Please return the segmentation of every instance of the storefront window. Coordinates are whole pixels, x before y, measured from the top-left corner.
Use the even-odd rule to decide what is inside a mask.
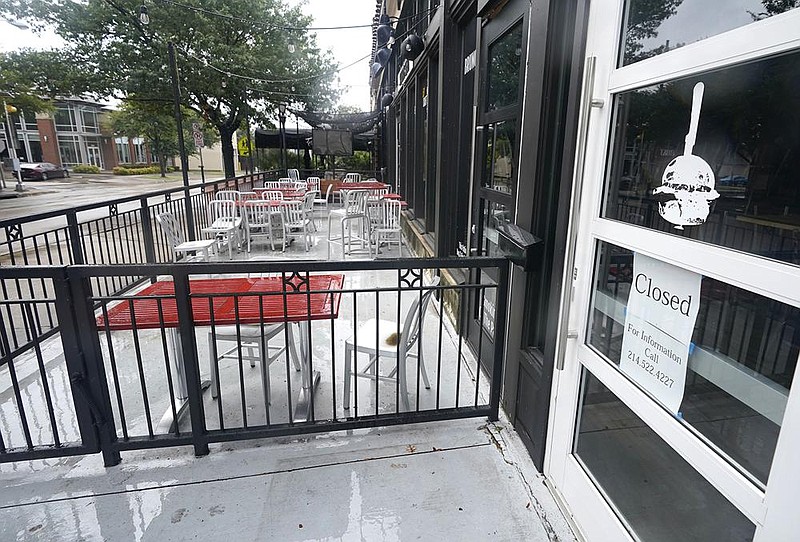
[[[698,541],[748,541],[753,539],[756,527],[704,478],[591,373],[584,369],[583,382],[574,452],[636,540],[651,542]]]
[[[606,188],[604,216],[610,218],[794,264],[800,264],[800,193],[797,174],[800,167],[800,53],[796,52],[618,94],[615,99],[615,124]],[[693,102],[699,114],[693,146],[689,149],[686,143],[690,132]]]
[[[119,137],[115,139],[115,143],[117,158],[119,164],[131,164],[131,156],[127,137]]]
[[[745,0],[729,1],[707,0],[629,0],[626,4],[623,43],[620,65],[627,65],[712,36],[785,12],[798,6],[795,0]]]
[[[488,51],[487,74],[487,111],[491,111],[512,105],[517,103],[520,84],[520,79],[522,36],[522,24],[518,23],[504,35],[489,46]]]
[[[75,117],[75,112],[73,108],[69,106],[58,106],[54,114],[56,131],[71,132],[77,131],[77,125]]]
[[[700,281],[699,299],[686,301],[686,313],[692,303],[699,302],[688,352],[688,363],[685,367],[685,384],[676,417],[703,436],[758,482],[766,485],[800,351],[800,309],[764,297],[708,277],[697,277]],[[595,274],[595,288],[588,336],[590,345],[619,368],[622,360],[631,288],[645,289],[645,283],[634,268],[634,252],[602,241],[599,246]],[[649,337],[642,337],[650,343],[650,352],[658,350],[656,360],[641,360],[654,375],[665,367],[663,356],[674,355]],[[681,299],[675,299],[675,306],[680,308]]]
[[[62,165],[69,166],[77,165],[81,163],[81,156],[79,148],[79,142],[77,136],[70,136],[58,135],[58,144]]]
[[[134,147],[134,157],[136,163],[146,163],[146,157],[147,155],[145,147],[144,139],[140,138],[133,138],[132,142]]]
[[[82,117],[83,129],[85,132],[96,133],[100,132],[98,119],[96,111],[92,110],[84,109],[82,111]]]
[[[516,143],[514,119],[512,119],[487,125],[483,128],[484,148],[482,186],[496,190],[503,193],[511,194],[514,183],[514,151]]]
[[[498,233],[497,228],[503,223],[509,223],[512,218],[510,211],[506,206],[496,202],[484,200],[483,210],[481,219],[482,229],[482,255],[492,257],[501,256],[498,246]],[[493,336],[494,330],[496,299],[496,289],[488,288],[482,291],[482,297],[480,308],[476,306],[475,318],[481,321],[482,326],[489,336]],[[482,271],[480,280],[481,284],[495,284],[494,280]]]

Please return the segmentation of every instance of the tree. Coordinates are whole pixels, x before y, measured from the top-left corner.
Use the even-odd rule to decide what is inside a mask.
[[[330,106],[337,93],[330,88],[336,66],[329,53],[320,51],[314,35],[305,30],[312,22],[296,7],[290,8],[281,0],[196,0],[148,2],[150,24],[142,26],[137,15],[143,0],[89,0],[85,2],[53,2],[46,0],[9,0],[0,7],[0,13],[24,20],[35,28],[52,27],[69,45],[63,53],[88,76],[85,81],[95,94],[124,99],[134,95],[140,99],[162,100],[171,98],[167,45],[168,40],[175,44],[183,103],[216,128],[220,136],[226,177],[234,174],[232,137],[247,115],[253,120],[274,118],[278,103],[285,101],[293,108],[316,109]],[[289,53],[288,44],[294,44],[295,53]]]
[[[151,151],[158,159],[162,178],[166,173],[166,163],[169,158],[179,154],[180,150],[178,145],[177,126],[172,109],[172,104],[162,101],[141,101],[133,98],[124,102],[119,109],[111,113],[111,126],[114,133],[131,137],[143,137],[149,146]],[[203,128],[204,141],[207,146],[213,145],[217,140],[215,132],[191,110],[184,108],[184,136],[187,154],[195,154],[198,150],[194,144],[191,131],[192,123],[199,122]]]
[[[17,108],[32,114],[45,111],[51,110],[53,106],[49,99],[41,95],[37,86],[25,64],[19,61],[20,58],[27,58],[27,51],[12,53],[0,53],[0,99]]]
[[[664,21],[676,13],[683,0],[639,0],[628,3],[627,25],[625,37],[625,60],[630,63],[662,53],[666,50],[666,45],[643,51],[645,40],[656,37],[660,26]]]

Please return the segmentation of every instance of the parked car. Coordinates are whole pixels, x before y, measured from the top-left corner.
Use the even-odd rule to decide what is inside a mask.
[[[21,175],[23,180],[46,180],[54,178],[69,177],[69,173],[67,169],[48,162],[38,162],[32,163],[22,162],[20,166]]]

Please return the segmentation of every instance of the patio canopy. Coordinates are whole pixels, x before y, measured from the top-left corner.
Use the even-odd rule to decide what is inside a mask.
[[[286,148],[291,149],[312,150],[311,142],[312,132],[310,129],[306,129],[294,130],[287,128],[285,136],[286,138]],[[280,134],[279,130],[256,129],[255,134],[255,144],[256,148],[267,149],[280,149],[281,145]],[[353,151],[367,151],[371,150],[369,144],[374,139],[375,133],[373,131],[353,136]]]

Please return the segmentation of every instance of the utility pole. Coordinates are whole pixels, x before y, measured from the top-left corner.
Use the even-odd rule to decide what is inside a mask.
[[[180,92],[177,65],[176,66],[174,45],[171,40],[168,44],[169,61],[174,101],[175,117],[177,125],[178,140],[184,189],[184,203],[188,234],[188,239],[192,241],[196,239],[195,230],[195,226],[190,196],[188,172],[188,157],[186,152],[183,128],[183,120],[180,101]]]
[[[17,183],[15,189],[18,192],[23,192],[24,188],[23,187],[20,163],[19,159],[16,153],[16,146],[14,141],[12,141],[12,126],[10,122],[9,111],[9,107],[4,99],[3,104],[6,123],[7,144],[9,148],[9,152],[12,158],[13,170],[15,170],[17,174]]]

